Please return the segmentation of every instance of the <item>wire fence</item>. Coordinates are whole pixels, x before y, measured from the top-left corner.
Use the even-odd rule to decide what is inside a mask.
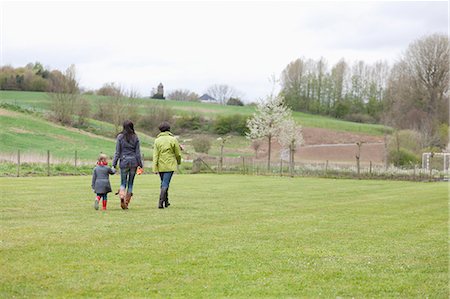
[[[382,165],[366,161],[360,163],[347,161],[317,161],[313,162],[301,161],[292,164],[282,159],[273,161],[268,165],[267,160],[257,159],[250,157],[224,157],[200,156],[185,156],[179,168],[179,172],[183,174],[209,173],[224,174],[266,175],[279,176],[305,176],[339,178],[386,179],[419,181],[430,180],[448,180],[449,176],[448,164],[439,170],[440,163],[429,163],[430,168],[426,169],[417,164],[406,168]],[[88,174],[97,161],[79,160],[79,152],[75,150],[71,158],[54,157],[49,149],[46,153],[37,154],[18,150],[16,153],[0,154],[0,176],[4,176],[55,175],[65,174],[69,175]],[[150,157],[142,157],[145,168],[150,169],[152,165]]]

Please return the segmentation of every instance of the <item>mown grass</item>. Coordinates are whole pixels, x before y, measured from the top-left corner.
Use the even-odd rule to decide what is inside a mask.
[[[138,111],[142,114],[146,113],[147,109],[152,105],[160,105],[168,107],[172,109],[179,115],[196,114],[210,118],[211,116],[239,114],[250,116],[255,112],[255,106],[246,106],[242,107],[221,105],[197,102],[183,102],[177,101],[146,99],[138,99],[134,102],[138,105]],[[325,128],[340,131],[354,132],[375,135],[384,135],[385,127],[381,125],[356,123],[345,121],[323,116],[298,112],[294,112],[293,115],[296,121],[303,126],[308,127]],[[0,103],[9,103],[15,105],[22,105],[27,108],[39,110],[49,110],[51,103],[46,93],[38,92],[0,91]],[[100,101],[105,101],[107,98],[103,96],[89,95],[83,95],[86,99],[90,101],[93,111],[99,107],[95,104]]]
[[[160,211],[156,208],[159,184],[157,176],[145,175],[136,178],[135,196],[128,211],[121,211],[117,198],[110,197],[108,212],[96,211],[92,208],[93,194],[90,190],[90,177],[12,178],[0,178],[4,199],[1,210],[0,297],[103,297],[216,298],[225,297],[242,298],[281,297],[330,298],[342,297],[371,298],[448,298],[448,218],[447,185],[443,183],[421,183],[240,176],[236,175],[175,175],[170,192],[172,207]],[[118,177],[114,176],[111,181],[115,188],[118,184]]]

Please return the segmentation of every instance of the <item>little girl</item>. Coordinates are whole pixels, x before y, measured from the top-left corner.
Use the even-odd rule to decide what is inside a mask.
[[[101,198],[102,200],[102,209],[106,211],[107,201],[107,193],[112,192],[111,187],[109,179],[109,174],[115,174],[116,170],[108,166],[107,157],[105,154],[100,154],[98,158],[97,166],[93,169],[92,186],[92,190],[96,193],[96,197],[94,203],[94,207],[97,211],[99,208],[99,204]]]

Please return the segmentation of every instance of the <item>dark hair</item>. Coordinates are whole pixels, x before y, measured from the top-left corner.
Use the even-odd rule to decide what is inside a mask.
[[[170,130],[170,125],[167,121],[163,121],[159,126],[160,127],[158,127],[161,132],[171,131]]]
[[[134,128],[134,124],[129,120],[125,120],[123,124],[123,130],[121,133],[125,138],[127,142],[130,142],[136,135]]]

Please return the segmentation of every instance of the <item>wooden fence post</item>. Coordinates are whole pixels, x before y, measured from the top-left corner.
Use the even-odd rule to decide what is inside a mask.
[[[75,154],[74,163],[75,168],[77,168],[77,150],[75,150]]]
[[[50,152],[51,151],[47,150],[47,176],[50,176]]]
[[[283,176],[283,160],[281,157],[280,162],[280,176]]]
[[[17,177],[21,176],[20,175],[20,162],[21,164],[20,159],[20,150],[18,150],[17,155]]]

